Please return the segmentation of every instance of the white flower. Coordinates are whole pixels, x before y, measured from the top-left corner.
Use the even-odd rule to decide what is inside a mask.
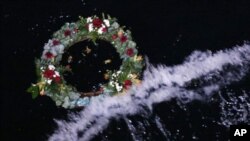
[[[136,43],[133,41],[129,41],[128,44],[129,47],[136,47]]]
[[[58,54],[63,54],[64,50],[64,46],[61,44],[54,46],[55,50]]]
[[[114,82],[112,81],[108,84],[110,84],[110,86],[114,87]]]
[[[54,78],[59,77],[60,77],[60,75],[58,71],[54,71],[55,74],[53,76]]]
[[[89,32],[93,31],[94,30],[93,25],[94,24],[89,24],[88,27]]]
[[[50,85],[52,81],[51,79],[50,79],[46,79],[48,80],[44,80]]]
[[[113,28],[115,29],[119,28],[119,24],[116,22],[115,21],[112,25]]]
[[[48,66],[49,70],[54,70],[55,68],[55,66],[54,65],[50,65]]]
[[[109,20],[106,19],[104,20],[103,21],[108,28],[110,26],[110,24]]]
[[[117,83],[115,83],[116,89],[119,93],[121,91],[123,87],[121,86]]]
[[[50,49],[50,52],[55,56],[57,56],[58,52],[57,54],[57,49],[53,47],[53,48]]]
[[[50,48],[51,47],[47,44],[45,44],[44,49],[45,50],[49,50]]]
[[[116,77],[117,76],[114,72],[112,75],[112,77]]]
[[[101,28],[103,27],[99,28],[97,32],[99,33],[97,34],[102,34],[103,32],[103,28]]]
[[[48,42],[49,46],[53,46],[53,40],[51,39],[50,38]]]
[[[92,20],[93,22],[92,17],[88,17],[87,19],[87,23],[92,22]]]
[[[48,43],[47,42],[44,46],[44,50],[48,50],[52,47],[51,43],[52,45],[52,40],[49,40]]]
[[[61,76],[60,75],[58,71],[55,71],[55,75],[57,76]]]

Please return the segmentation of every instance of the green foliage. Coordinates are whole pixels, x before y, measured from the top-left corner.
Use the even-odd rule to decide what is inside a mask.
[[[86,26],[87,22],[85,18],[81,17],[78,17],[81,19],[75,24],[77,24],[79,32],[80,35],[84,35],[87,34],[88,30],[87,32]]]
[[[136,43],[132,39],[131,32],[128,30],[124,30],[125,26],[121,26],[117,23],[117,19],[111,18],[108,14],[106,17],[103,13],[103,20],[109,20],[110,26],[106,25],[107,31],[108,32],[98,33],[98,27],[91,31],[90,32],[87,26],[87,18],[79,17],[81,19],[74,23],[67,23],[62,26],[60,30],[56,31],[53,35],[53,39],[51,40],[58,39],[63,46],[64,51],[70,47],[74,44],[80,42],[84,40],[92,40],[95,44],[97,39],[105,40],[113,44],[120,56],[123,61],[122,65],[119,71],[109,71],[108,74],[110,77],[109,83],[103,85],[105,92],[114,95],[118,93],[117,89],[117,83],[119,86],[123,85],[125,80],[138,79],[143,66],[142,61],[138,61],[132,55],[131,57],[126,54],[126,50],[131,47],[135,53],[132,54],[137,55]],[[42,58],[40,59],[36,59],[36,73],[38,77],[37,84],[32,86],[28,88],[27,92],[32,93],[32,98],[36,98],[40,93],[40,91],[49,96],[55,101],[58,106],[62,105],[68,101],[64,100],[72,96],[72,92],[78,93],[74,87],[66,83],[63,77],[63,74],[67,69],[59,64],[62,57],[62,53],[59,51],[54,59],[46,59]],[[48,83],[47,78],[43,78],[43,71],[50,65],[55,66],[55,70],[60,74],[61,82],[57,83],[52,79],[50,79],[51,83]],[[122,35],[127,37],[127,41],[123,42],[122,43],[120,39]],[[68,36],[64,35],[66,30],[72,31],[72,35]],[[137,75],[136,78],[132,78],[129,76],[133,75]],[[113,38],[114,34],[118,38]],[[96,16],[92,16],[92,18],[97,18]],[[116,85],[115,87],[113,84],[113,81]],[[122,90],[119,89],[119,92],[122,92]],[[43,68],[43,70],[40,69]]]
[[[35,59],[36,69],[36,74],[38,78],[39,81],[41,78],[41,71],[40,67],[41,65],[41,61],[37,59]]]
[[[27,90],[27,92],[32,94],[32,99],[35,99],[39,94],[39,87],[37,85],[34,85],[30,86]]]

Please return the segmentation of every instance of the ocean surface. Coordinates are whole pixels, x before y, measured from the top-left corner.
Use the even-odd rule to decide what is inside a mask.
[[[9,141],[77,140],[82,141],[163,141],[216,140],[220,141],[229,140],[229,126],[236,124],[250,124],[250,62],[250,1],[227,1],[185,0],[139,1],[128,0],[124,1],[116,0],[79,0],[71,1],[67,0],[41,1],[35,0],[5,1],[1,3],[1,74],[1,132],[0,140]],[[85,109],[66,110],[57,106],[49,97],[41,96],[34,100],[26,90],[36,80],[34,60],[40,57],[45,43],[50,39],[52,34],[56,31],[66,22],[74,22],[81,16],[101,15],[103,12],[117,18],[119,23],[131,31],[134,40],[139,48],[139,53],[148,58],[147,65],[144,69],[142,86],[122,97],[114,97],[108,98],[101,102],[96,101]],[[107,82],[102,77],[105,69],[118,69],[121,63],[118,55],[109,43],[100,40],[96,46],[91,42],[85,41],[74,45],[64,54],[64,58],[73,55],[73,61],[74,73],[66,76],[67,81],[81,91],[90,91],[98,88],[99,84]],[[92,49],[92,53],[87,57],[83,58],[80,53],[87,46]],[[112,63],[108,65],[103,65],[104,59],[111,59]]]

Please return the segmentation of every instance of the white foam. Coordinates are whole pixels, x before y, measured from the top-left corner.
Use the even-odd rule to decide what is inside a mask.
[[[156,67],[149,65],[143,76],[143,80],[141,85],[128,92],[126,95],[122,96],[107,97],[100,101],[94,101],[80,113],[80,116],[73,116],[73,120],[70,122],[58,121],[59,128],[49,137],[49,141],[88,141],[105,129],[108,125],[111,118],[125,118],[129,115],[134,115],[143,112],[145,106],[152,111],[152,105],[173,99],[174,98],[182,102],[188,102],[195,99],[199,99],[202,100],[210,96],[222,86],[226,85],[239,80],[245,75],[249,68],[250,54],[250,46],[246,44],[240,47],[238,46],[231,49],[223,50],[213,54],[209,51],[205,52],[194,51],[184,62],[185,63],[179,65],[168,67],[164,65],[159,65]],[[198,86],[193,88],[189,88],[192,82],[191,80],[198,80]],[[77,136],[79,132],[81,132],[81,136]]]
[[[226,92],[228,98],[226,99],[224,98],[220,95],[222,99],[222,102],[220,103],[221,113],[220,111],[221,116],[220,119],[219,124],[223,125],[227,127],[230,127],[230,125],[235,125],[245,123],[245,124],[249,124],[250,120],[250,101],[249,92],[247,92],[243,90],[244,91],[241,91],[242,94],[231,92],[230,91]]]

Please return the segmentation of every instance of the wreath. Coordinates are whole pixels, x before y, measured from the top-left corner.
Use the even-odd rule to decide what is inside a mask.
[[[132,39],[131,32],[128,30],[124,30],[125,27],[120,26],[115,18],[111,18],[108,14],[106,18],[103,14],[102,19],[97,16],[86,17],[88,18],[79,17],[78,21],[74,23],[67,23],[61,27],[61,29],[55,32],[52,37],[45,45],[41,58],[35,60],[37,77],[37,83],[30,86],[27,91],[32,94],[32,98],[35,98],[39,95],[45,95],[51,97],[55,102],[57,106],[61,106],[65,108],[71,108],[87,106],[92,98],[98,98],[107,95],[116,95],[120,93],[124,93],[133,86],[140,83],[140,76],[143,65],[143,60],[142,56],[137,55],[137,48],[136,44]],[[95,43],[97,39],[110,42],[119,54],[122,60],[122,64],[119,70],[113,70],[115,71],[108,70],[104,77],[109,80],[109,82],[101,86],[99,91],[87,93],[78,92],[74,86],[68,85],[63,76],[65,72],[71,69],[67,66],[62,66],[60,63],[64,51],[76,43],[86,40],[90,40]]]

